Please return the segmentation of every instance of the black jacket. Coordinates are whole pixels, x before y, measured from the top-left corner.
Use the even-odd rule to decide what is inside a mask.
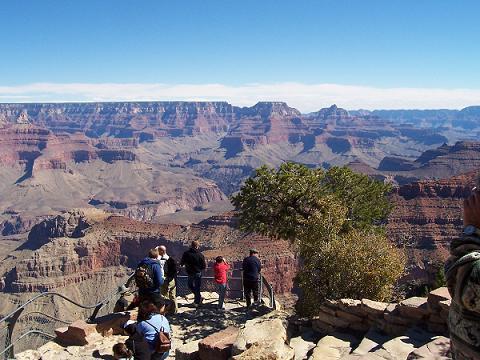
[[[150,348],[148,344],[140,334],[136,333],[132,335],[125,341],[125,345],[134,353],[134,360],[151,360],[151,352]]]
[[[190,248],[189,250],[185,251],[182,257],[181,261],[181,265],[185,265],[187,274],[191,275],[195,274],[200,273],[206,268],[206,264],[204,256],[198,249]]]
[[[259,259],[255,256],[247,256],[243,261],[242,267],[243,269],[243,278],[248,281],[258,281],[260,272],[261,272],[261,263]]]
[[[169,281],[170,281],[175,278],[178,272],[176,261],[170,256],[167,261],[166,259],[165,265],[166,263],[165,270],[165,278]]]

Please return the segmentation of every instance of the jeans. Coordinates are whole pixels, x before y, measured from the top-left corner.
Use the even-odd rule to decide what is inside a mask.
[[[217,282],[217,291],[219,295],[218,306],[219,308],[223,308],[224,304],[224,301],[226,292],[226,288],[227,284],[226,283],[222,284],[218,284]]]
[[[201,301],[201,292],[200,294],[201,288],[202,274],[200,273],[197,273],[193,274],[189,274],[188,277],[188,287],[192,292],[194,295],[194,303],[198,305]]]
[[[259,298],[259,284],[258,280],[253,280],[255,281],[243,279],[243,283],[244,293],[247,307],[250,307],[251,303],[251,295],[253,292],[253,296],[254,302],[258,302]]]

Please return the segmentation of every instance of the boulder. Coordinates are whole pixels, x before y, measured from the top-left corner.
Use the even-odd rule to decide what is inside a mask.
[[[200,360],[226,360],[230,358],[232,354],[232,348],[233,344],[236,340],[239,333],[239,329],[235,327],[229,327],[223,330],[212,334],[202,340],[198,343],[199,355]]]
[[[351,351],[359,342],[357,338],[351,335],[343,333],[333,333],[332,335],[326,336],[321,339],[313,350],[313,352],[309,360],[336,360],[341,359],[350,353]]]
[[[81,346],[93,343],[102,337],[96,330],[96,324],[89,324],[82,320],[78,320],[66,327],[60,328],[55,330],[58,342],[67,345],[72,345]]]
[[[294,349],[295,356],[295,360],[302,360],[307,359],[307,356],[308,352],[316,346],[316,344],[308,339],[309,338],[305,339],[302,335],[297,337],[291,338],[290,341],[289,345]]]
[[[439,336],[432,341],[411,352],[408,356],[407,360],[424,359],[429,359],[444,360],[451,359],[450,346],[450,341],[447,337]]]
[[[278,341],[273,342],[267,341],[259,341],[261,342],[256,342],[250,346],[247,350],[240,354],[233,357],[232,360],[295,360],[295,352],[293,348],[286,344]]]
[[[287,333],[282,321],[278,318],[268,319],[260,317],[246,322],[244,328],[240,330],[238,336],[233,345],[232,350],[232,355],[239,355],[245,351],[255,343],[259,343],[266,342],[271,344],[276,343],[285,344],[287,339]],[[283,348],[281,345],[275,348]]]
[[[15,355],[15,359],[20,360],[41,360],[42,358],[41,354],[39,351],[35,350],[27,350],[25,351]]]
[[[200,338],[199,340],[191,341],[176,348],[175,351],[175,359],[178,360],[198,360],[200,359],[199,354],[199,346]]]

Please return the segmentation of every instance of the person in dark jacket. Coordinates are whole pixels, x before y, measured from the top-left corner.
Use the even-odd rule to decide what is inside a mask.
[[[198,307],[201,303],[201,292],[202,272],[206,267],[206,262],[203,254],[199,250],[199,241],[193,241],[189,250],[185,251],[182,257],[181,261],[181,265],[185,266],[188,277],[188,286],[194,295],[194,305]]]
[[[138,293],[139,295],[139,302],[149,299],[156,303],[161,302],[161,286],[163,285],[164,281],[162,268],[157,260],[158,255],[158,251],[155,249],[151,249],[149,252],[148,257],[144,258],[139,264],[137,268],[138,269],[145,266],[149,267],[151,270],[148,275],[152,277],[152,283],[150,287],[139,287]]]
[[[250,256],[244,258],[242,266],[243,272],[243,285],[247,308],[251,306],[252,294],[253,292],[253,297],[254,303],[258,303],[259,299],[259,278],[261,270],[261,263],[258,257],[258,251],[255,249],[250,249]]]
[[[118,292],[120,295],[120,297],[115,304],[113,312],[121,312],[126,311],[129,307],[134,298],[134,297],[128,288],[124,285],[123,285],[119,287]]]
[[[136,322],[129,320],[124,326],[125,333],[129,336],[125,343],[126,347],[133,353],[133,360],[151,360],[151,351],[149,346],[141,334],[137,333],[136,329],[137,325]]]
[[[164,278],[164,282],[161,288],[161,295],[165,298],[171,300],[172,306],[167,308],[167,313],[176,313],[178,309],[176,298],[176,286],[177,266],[176,262],[173,257],[168,255],[166,247],[162,245],[157,247],[159,254],[159,260],[163,270]]]

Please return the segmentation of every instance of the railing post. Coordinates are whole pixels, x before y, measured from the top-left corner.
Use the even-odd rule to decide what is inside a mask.
[[[18,319],[24,310],[24,308],[19,308],[18,311],[7,320],[7,333],[5,341],[5,348],[10,347],[8,351],[6,351],[4,356],[5,360],[12,359],[14,359],[14,347],[12,344],[12,339],[14,330]]]
[[[90,323],[93,322],[98,314],[98,313],[104,305],[104,303],[99,303],[95,308],[92,314],[88,319],[89,324]]]

